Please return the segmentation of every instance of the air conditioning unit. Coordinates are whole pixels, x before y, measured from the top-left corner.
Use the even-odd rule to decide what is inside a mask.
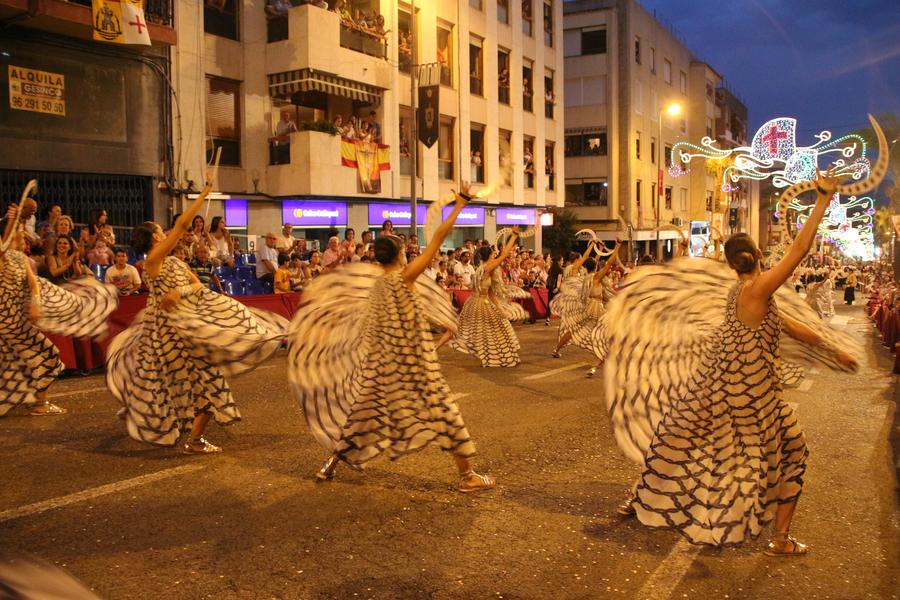
[[[671,223],[672,224],[677,226],[681,226],[685,223],[684,222],[681,218],[676,216],[672,218]]]

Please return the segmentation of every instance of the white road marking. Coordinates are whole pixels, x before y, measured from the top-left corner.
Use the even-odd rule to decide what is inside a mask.
[[[454,393],[449,396],[449,400],[454,402],[463,398],[470,395],[469,393]]]
[[[814,381],[810,378],[805,378],[797,388],[798,391],[809,391],[812,387]]]
[[[831,318],[830,324],[835,325],[846,325],[850,322],[850,317],[843,315],[836,315]]]
[[[65,392],[56,393],[48,395],[48,399],[53,398],[66,397],[78,394],[99,392],[102,391],[106,391],[108,388],[105,386],[98,387],[88,388],[82,389],[72,390]]]
[[[54,509],[93,499],[125,490],[163,479],[196,471],[205,468],[200,464],[188,464],[97,487],[85,490],[64,496],[0,512],[0,522],[3,522],[45,512]]]
[[[527,376],[522,378],[524,380],[535,380],[544,378],[567,371],[580,368],[587,367],[589,363],[579,362],[558,368]]]
[[[686,539],[682,538],[678,541],[673,549],[651,575],[634,597],[640,600],[664,600],[668,598],[687,573],[694,560],[700,551],[699,547],[691,545]]]

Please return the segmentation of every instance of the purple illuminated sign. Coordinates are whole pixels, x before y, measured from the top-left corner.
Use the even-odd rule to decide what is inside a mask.
[[[536,221],[536,212],[534,209],[506,208],[496,208],[496,219],[497,225],[534,225]]]
[[[282,204],[283,212],[283,223],[299,227],[336,226],[347,226],[347,204],[342,202],[324,202],[312,201],[284,200]]]
[[[485,222],[485,209],[482,207],[467,206],[461,211],[456,220],[455,227],[483,227]],[[453,208],[452,204],[443,208],[443,218],[446,219],[449,215]]]
[[[385,220],[391,220],[394,226],[409,226],[411,223],[411,213],[409,204],[370,203],[368,206],[368,224],[371,226],[381,226]],[[425,225],[427,210],[426,206],[421,204],[417,204],[416,211],[416,216],[417,226],[421,227]]]
[[[227,227],[238,228],[244,228],[248,227],[248,201],[239,199],[226,199],[224,202],[224,218]]]

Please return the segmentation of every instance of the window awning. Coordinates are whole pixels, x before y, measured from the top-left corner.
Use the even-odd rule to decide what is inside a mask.
[[[380,88],[311,69],[301,69],[268,75],[270,97],[290,99],[295,93],[315,91],[343,97],[373,105],[380,105],[382,97],[382,92]]]
[[[604,133],[608,132],[606,126],[596,126],[594,127],[571,128],[567,128],[563,131],[566,135],[581,134]]]

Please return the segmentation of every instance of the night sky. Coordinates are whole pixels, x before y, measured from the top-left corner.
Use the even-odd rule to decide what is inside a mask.
[[[639,0],[648,10],[655,11],[658,19],[674,28],[698,58],[708,63],[725,78],[725,82],[747,105],[750,115],[750,136],[766,120],[779,116],[798,117],[798,143],[805,145],[815,133],[828,128],[837,135],[866,124],[866,113],[892,112],[900,116],[900,0]]]

